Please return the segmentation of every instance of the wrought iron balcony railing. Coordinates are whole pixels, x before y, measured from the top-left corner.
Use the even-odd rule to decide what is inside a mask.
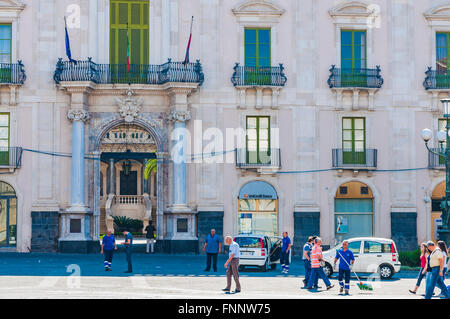
[[[346,168],[377,168],[377,149],[367,149],[360,151],[341,149],[332,149],[332,167],[345,169]]]
[[[253,152],[243,148],[241,149],[236,149],[235,152],[236,167],[241,168],[258,168],[262,167],[273,168],[281,168],[281,156],[280,149],[274,148],[267,151]]]
[[[333,64],[330,69],[330,74],[329,78],[327,82],[330,88],[358,88],[356,87],[365,88],[381,88],[384,82],[383,78],[381,76],[381,71],[380,66],[376,66],[376,69],[368,69],[364,68],[360,69],[345,69],[337,68]]]
[[[423,85],[426,90],[433,89],[450,89],[450,70],[445,69],[433,70],[429,66],[426,72],[425,71],[426,76]]]
[[[442,156],[428,152],[428,167],[431,168],[445,168],[445,158]],[[436,152],[440,152],[442,150],[438,148],[431,148],[432,151]]]
[[[234,72],[232,76],[231,81],[234,86],[279,86],[281,87],[285,85],[287,78],[284,72],[284,68],[283,64],[279,64],[279,66],[275,67],[270,66],[266,67],[262,67],[260,66],[256,67],[252,66],[241,66],[237,62],[234,67]]]
[[[17,168],[21,167],[21,162],[23,150],[21,147],[0,147],[0,168],[4,167],[13,168]]]
[[[21,60],[20,60],[16,63],[0,63],[0,83],[7,84],[24,84],[26,77],[24,66]]]
[[[195,83],[203,84],[204,80],[204,76],[201,64],[199,60],[194,63],[172,62],[170,58],[165,64],[157,65],[131,64],[128,72],[126,64],[96,64],[89,57],[87,61],[77,61],[77,63],[66,61],[58,60],[54,76],[54,80],[57,84],[63,81],[91,81],[98,84],[149,84],[158,85],[170,82]]]

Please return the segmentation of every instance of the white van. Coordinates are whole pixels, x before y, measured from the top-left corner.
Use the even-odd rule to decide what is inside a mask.
[[[356,238],[348,239],[349,245],[348,249],[349,249],[353,252],[355,259],[353,270],[358,273],[379,273],[381,279],[389,279],[396,273],[400,271],[401,265],[395,243],[391,239],[368,237],[362,237],[360,238]],[[338,270],[339,260],[334,268],[333,266],[337,250],[342,248],[342,243],[337,246],[327,251],[323,252],[323,258],[325,263],[324,270],[328,277]]]
[[[263,271],[267,271],[269,268],[273,270],[280,261],[281,247],[282,241],[281,237],[270,237],[266,235],[258,235],[250,234],[248,235],[239,235],[234,238],[234,240],[240,247],[240,256],[239,265],[240,269],[249,266],[255,266]]]

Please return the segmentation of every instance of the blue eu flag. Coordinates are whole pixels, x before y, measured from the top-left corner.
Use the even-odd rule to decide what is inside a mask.
[[[69,60],[69,62],[74,62],[72,63],[77,64],[77,61],[73,59],[72,58],[71,54],[70,43],[67,26],[66,17],[64,17],[65,23],[65,38],[66,50],[66,54]]]

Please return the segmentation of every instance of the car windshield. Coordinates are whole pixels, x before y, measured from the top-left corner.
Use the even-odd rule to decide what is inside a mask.
[[[234,239],[236,240],[235,241],[240,247],[241,248],[262,248],[262,247],[261,243],[262,239],[255,237],[238,237]]]

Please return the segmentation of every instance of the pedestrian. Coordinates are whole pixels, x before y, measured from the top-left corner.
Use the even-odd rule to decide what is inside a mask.
[[[305,286],[301,288],[306,290],[311,273],[311,258],[310,260],[311,250],[313,246],[314,242],[314,240],[318,237],[316,236],[309,236],[308,239],[303,248],[303,254],[302,258],[304,262],[305,272],[305,277],[303,281],[304,285]],[[317,289],[318,288],[318,277],[317,277],[314,283],[313,288]]]
[[[107,234],[103,237],[101,247],[101,254],[104,255],[104,265],[105,271],[112,271],[111,267],[113,256],[113,252],[118,249],[117,248],[115,241],[114,235],[113,235],[111,229],[107,229]]]
[[[283,232],[282,247],[280,257],[280,262],[282,269],[282,273],[284,274],[288,274],[290,261],[289,260],[291,248],[292,244],[287,232]]]
[[[131,233],[127,230],[124,230],[123,233],[124,237],[125,235],[125,240],[123,244],[124,244],[125,248],[126,258],[128,266],[128,270],[124,272],[127,273],[132,273],[132,259],[133,241],[133,237]]]
[[[209,272],[211,268],[211,259],[214,272],[217,272],[217,261],[218,255],[221,251],[221,244],[222,244],[220,236],[217,235],[215,229],[211,229],[209,234],[207,236],[204,243],[203,250],[206,251],[206,255],[207,263],[206,267],[204,271]]]
[[[444,266],[443,270],[443,274],[442,279],[445,285],[445,280],[446,274],[448,271],[447,261],[448,257],[448,250],[446,245],[444,241],[439,240],[437,243],[443,254]],[[443,297],[444,295],[442,291],[441,292],[440,297]]]
[[[304,263],[305,275],[305,277],[303,281],[304,285],[303,289],[304,288],[306,288],[309,280],[311,269],[311,265],[310,256],[313,239],[314,239],[313,236],[309,236],[307,242],[304,244],[303,249],[303,254],[302,259]]]
[[[154,253],[154,241],[155,243],[154,232],[155,230],[153,226],[152,221],[149,221],[149,223],[146,227],[145,229],[146,233],[146,242],[147,240],[146,247],[146,253],[149,254],[150,246],[151,244],[151,253]]]
[[[240,249],[238,244],[229,236],[225,237],[225,242],[229,247],[229,257],[224,266],[228,270],[226,271],[227,279],[227,286],[222,290],[229,293],[231,288],[231,277],[233,276],[236,286],[234,293],[239,293],[241,290],[241,286],[239,280],[239,263]]]
[[[431,241],[427,242],[427,247],[430,252],[429,261],[429,269],[426,280],[426,288],[425,299],[431,299],[434,292],[435,287],[437,286],[441,289],[443,294],[445,298],[450,298],[450,295],[445,285],[443,280],[444,256],[440,248],[436,247],[436,245]]]
[[[317,277],[321,278],[324,282],[327,290],[328,290],[334,287],[329,280],[326,275],[321,265],[322,260],[323,262],[322,250],[321,246],[322,242],[321,238],[317,237],[314,241],[314,245],[311,251],[311,274],[307,286],[307,290],[313,290],[313,285],[315,282]]]
[[[339,259],[339,272],[338,279],[340,287],[340,293],[343,293],[345,288],[345,295],[349,295],[350,283],[350,272],[355,260],[354,256],[352,251],[348,249],[349,242],[345,239],[342,244],[342,249],[336,251],[336,255],[334,261],[335,265]],[[345,285],[343,284],[345,279]]]
[[[427,258],[429,254],[427,247],[427,243],[422,243],[420,249],[421,250],[420,259],[421,268],[419,272],[415,288],[413,290],[409,290],[410,293],[415,294],[416,294],[417,291],[421,283],[421,282],[426,275],[427,269]]]

